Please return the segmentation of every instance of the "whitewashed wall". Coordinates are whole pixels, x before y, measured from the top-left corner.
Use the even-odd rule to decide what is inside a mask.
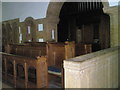
[[[65,77],[64,75],[65,81],[65,88],[117,88],[118,86],[118,55],[118,47],[113,47],[115,48],[111,48],[103,50],[93,53],[77,57],[72,59],[66,60],[64,61]]]

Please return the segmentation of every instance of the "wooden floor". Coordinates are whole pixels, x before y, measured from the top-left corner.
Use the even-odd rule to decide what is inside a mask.
[[[61,88],[61,78],[57,76],[49,75],[49,79],[48,84],[49,82],[48,88]]]
[[[54,82],[49,83],[48,88],[61,88],[61,86],[60,85],[53,81]],[[2,83],[2,88],[15,88],[11,86],[11,85],[4,83]]]
[[[3,82],[2,84],[2,88],[13,88],[13,87]]]
[[[61,88],[61,79],[55,76],[51,76],[51,74],[49,77],[49,81],[48,88]],[[2,88],[14,88],[14,87],[7,83],[2,82],[4,83],[2,83]]]

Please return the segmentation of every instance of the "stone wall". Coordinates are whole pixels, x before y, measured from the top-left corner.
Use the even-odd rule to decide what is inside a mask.
[[[119,58],[118,57],[120,54],[119,52],[118,54],[118,47],[113,47],[115,48],[111,48],[103,50],[93,53],[85,55],[70,59],[66,60],[64,60],[64,69],[65,77],[64,75],[65,81],[65,88],[118,88],[118,62]],[[120,48],[119,46],[119,50],[120,52]],[[120,87],[120,84],[119,85]]]
[[[2,22],[2,40],[3,44],[12,43],[18,43],[19,36],[18,31],[19,21],[18,17],[17,19],[10,20]]]
[[[2,28],[3,34],[2,32],[3,37],[3,41],[5,43],[3,43],[4,45],[8,43],[19,43],[30,42],[34,41],[32,42],[39,42],[39,39],[43,39],[44,42],[49,41],[55,41],[55,39],[53,39],[52,38],[52,30],[54,30],[54,36],[56,39],[56,36],[57,34],[55,29],[57,26],[54,27],[53,23],[49,22],[49,20],[45,18],[39,19],[34,19],[31,17],[27,17],[23,22],[19,22],[19,19],[16,19],[5,21],[2,22]],[[39,24],[43,24],[43,30],[41,31],[38,30],[38,26]],[[30,34],[28,31],[28,26],[30,26]],[[22,39],[20,42],[20,33],[22,35]],[[20,32],[19,30],[20,28]]]

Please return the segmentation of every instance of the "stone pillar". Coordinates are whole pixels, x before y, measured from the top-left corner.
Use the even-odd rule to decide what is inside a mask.
[[[0,52],[2,52],[2,22],[0,22]],[[1,60],[1,56],[0,58]]]
[[[47,22],[47,32],[46,30],[47,41],[53,41],[52,38],[52,30],[55,30],[55,39],[56,43],[58,41],[57,38],[58,40],[57,35],[58,31],[57,30],[57,25],[59,22],[59,17],[60,11],[62,7],[62,5],[65,3],[63,2],[50,2],[48,8],[46,16]]]
[[[119,30],[118,26],[120,26],[120,23],[118,23],[118,13],[119,15],[118,11],[119,13],[118,8],[117,6],[115,7],[111,7],[107,8],[103,11],[106,11],[104,12],[110,15],[110,45],[111,47],[118,46],[120,45],[120,39],[119,41],[118,37],[120,34],[120,32],[118,32]]]
[[[47,27],[46,34],[47,38],[46,41],[51,41],[56,41],[57,43],[57,32],[58,34],[57,29],[57,25],[59,21],[59,18],[55,16],[53,17],[54,16],[50,17],[51,16],[47,17]],[[52,37],[52,30],[54,30],[54,38],[56,39],[53,40]]]
[[[27,30],[26,30],[24,22],[21,22],[20,25],[22,36],[22,43],[23,43],[27,41],[26,34]]]
[[[14,40],[15,42],[13,43],[19,43],[19,22],[20,21],[16,22],[16,26],[14,22],[15,27],[14,25]]]

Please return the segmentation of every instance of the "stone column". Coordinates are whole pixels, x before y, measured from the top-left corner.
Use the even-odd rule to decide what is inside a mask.
[[[120,45],[120,39],[119,41],[118,37],[120,34],[120,32],[118,32],[119,30],[118,26],[120,26],[120,23],[118,23],[118,16],[119,18],[118,14],[119,16],[118,6],[114,7],[110,7],[105,9],[104,12],[110,15],[110,45],[111,47],[118,46]]]
[[[57,29],[57,25],[59,21],[59,18],[55,16],[53,17],[54,16],[51,16],[47,17],[47,24],[46,37],[47,35],[46,41],[51,41],[56,41],[57,43],[57,32],[58,34]],[[52,30],[54,30],[54,38],[56,39],[53,40],[52,37]]]
[[[52,30],[55,30],[55,41],[57,42],[58,41],[57,38],[57,31],[58,33],[57,29],[57,25],[59,22],[59,17],[60,11],[62,7],[62,4],[63,6],[64,2],[50,2],[48,8],[46,16],[47,22],[47,28],[46,35],[48,40],[46,41],[52,41]]]
[[[27,31],[25,26],[24,22],[21,22],[20,25],[22,36],[22,43],[26,42],[27,41],[26,34]]]

